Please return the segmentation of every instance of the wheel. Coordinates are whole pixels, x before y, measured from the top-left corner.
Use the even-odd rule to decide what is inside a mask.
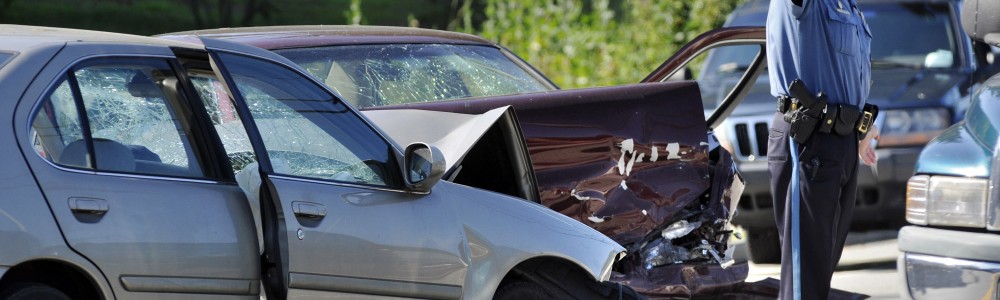
[[[771,264],[780,263],[781,257],[781,248],[779,239],[776,228],[755,228],[747,230],[748,234],[747,242],[748,246],[749,257],[752,262],[759,264]]]
[[[532,282],[518,280],[510,282],[499,287],[496,292],[493,299],[498,300],[546,300],[553,298],[545,292],[542,287]]]
[[[30,282],[21,282],[17,283],[14,283],[0,291],[0,300],[70,300],[70,298],[62,292],[51,286],[42,283]]]

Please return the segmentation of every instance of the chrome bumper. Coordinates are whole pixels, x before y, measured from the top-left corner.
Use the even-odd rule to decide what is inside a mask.
[[[901,253],[897,261],[897,269],[903,283],[902,295],[904,299],[1000,299],[998,288],[1000,281],[1000,245],[1000,235],[987,233],[975,233],[914,226],[907,226],[900,231],[899,242]]]
[[[1000,279],[1000,263],[974,261],[968,260],[909,253],[903,253],[899,262],[900,270],[905,270],[903,279],[906,283],[905,294],[912,299],[1000,299],[1000,294],[997,290]]]

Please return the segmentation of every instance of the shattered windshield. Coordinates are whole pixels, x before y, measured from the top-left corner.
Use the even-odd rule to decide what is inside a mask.
[[[277,50],[276,52],[298,64],[323,81],[356,107],[363,107],[437,101],[462,98],[536,92],[550,90],[549,86],[510,59],[497,48],[473,45],[427,44],[386,44],[382,45],[355,45]]]

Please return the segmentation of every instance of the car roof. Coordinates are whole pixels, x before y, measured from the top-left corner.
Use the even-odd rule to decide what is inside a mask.
[[[141,36],[106,32],[85,30],[36,26],[0,24],[0,51],[11,52],[28,52],[45,45],[64,44],[69,42],[138,44],[157,45],[190,48],[203,48],[196,44],[165,40]]]
[[[266,49],[278,49],[295,48],[324,45],[398,44],[421,43],[495,45],[489,41],[474,35],[462,33],[409,27],[352,25],[299,25],[297,26],[276,26],[228,28],[188,31],[163,34],[156,36],[163,38],[198,43],[197,36],[226,40],[255,46]]]

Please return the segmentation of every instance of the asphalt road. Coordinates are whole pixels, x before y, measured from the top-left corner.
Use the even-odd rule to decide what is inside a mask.
[[[880,231],[856,232],[849,234],[842,258],[834,275],[831,284],[833,288],[867,295],[874,299],[900,299],[900,291],[902,284],[896,268],[896,261],[898,250],[895,230],[884,230]],[[756,264],[750,263],[750,273],[746,281],[753,282],[770,277],[780,279],[780,266],[776,264]],[[745,254],[745,244],[737,242],[734,256],[738,259]]]

